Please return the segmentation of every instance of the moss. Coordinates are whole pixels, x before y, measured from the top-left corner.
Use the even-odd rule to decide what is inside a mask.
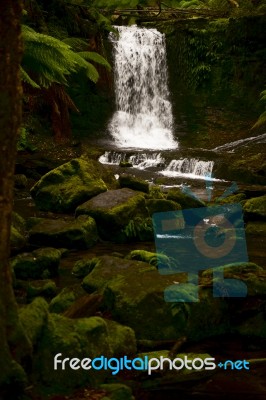
[[[27,297],[30,298],[41,296],[47,298],[51,298],[55,296],[57,292],[57,288],[55,282],[51,280],[43,280],[39,281],[33,281],[28,285],[27,292]]]
[[[246,195],[243,193],[237,193],[239,194],[234,194],[225,198],[216,200],[219,204],[228,204],[239,203],[246,199]]]
[[[248,222],[245,231],[247,235],[261,236],[264,237],[266,236],[266,224],[265,222],[261,222],[258,221],[254,222]]]
[[[98,238],[96,224],[93,218],[83,215],[82,215],[74,220],[68,220],[58,219],[54,220],[48,219],[39,219],[29,231],[29,242],[34,245],[55,245],[59,247],[66,247],[69,249],[86,249],[92,247],[97,242]]]
[[[18,189],[22,189],[26,187],[28,183],[27,177],[25,175],[21,174],[18,174],[14,175],[14,187]]]
[[[149,183],[141,179],[135,177],[131,175],[126,175],[124,174],[119,176],[119,183],[121,188],[128,188],[142,192],[147,193],[149,192]]]
[[[79,278],[83,278],[91,272],[95,266],[99,261],[99,259],[97,258],[93,258],[91,259],[84,259],[77,261],[74,265],[73,270],[72,268],[72,273],[75,277]]]
[[[82,297],[85,293],[80,286],[81,285],[75,285],[71,287],[65,287],[57,296],[52,299],[49,305],[49,311],[53,313],[62,313],[68,309],[78,298]]]
[[[21,321],[23,328],[25,331],[32,344],[35,345],[38,341],[42,335],[43,329],[47,322],[48,316],[48,304],[43,298],[39,297],[39,298],[34,299],[32,303],[24,307],[19,310],[19,317]]]
[[[266,219],[266,195],[258,197],[254,198],[253,198],[246,201],[243,208],[244,212],[247,217],[248,218],[257,220],[260,219]]]
[[[148,199],[150,200],[146,200],[146,206],[149,212],[150,217],[151,216],[155,213],[159,212],[163,212],[172,211],[181,210],[181,208],[180,204],[176,203],[175,201],[163,199]]]
[[[106,172],[106,169],[97,162],[92,160],[86,160],[79,158],[81,159],[74,159],[69,162],[62,165],[49,172],[38,181],[31,190],[31,193],[38,208],[45,211],[64,212],[69,212],[74,211],[77,206],[92,197],[107,190],[107,186],[103,180]]]
[[[183,209],[196,208],[205,206],[204,202],[194,197],[187,195],[177,188],[173,188],[168,191],[167,195],[167,199],[170,200],[174,201],[180,204],[182,208]]]
[[[18,279],[38,279],[44,276],[45,271],[49,271],[49,276],[56,276],[57,274],[59,263],[61,258],[61,254],[59,250],[52,248],[45,248],[36,250],[31,253],[27,253],[21,254],[17,256],[11,260],[11,265]]]
[[[136,354],[137,348],[135,334],[133,330],[127,326],[121,325],[111,320],[106,320],[108,333],[110,340],[110,344],[112,351],[117,357],[122,356],[126,355],[124,354],[132,355]]]
[[[172,265],[171,261],[168,256],[164,255],[165,254],[153,253],[148,251],[142,250],[134,250],[130,252],[126,258],[134,260],[142,261],[152,265],[158,268],[158,265],[162,266],[169,267]]]
[[[95,219],[100,236],[105,240],[118,241],[123,241],[125,237],[122,233],[123,227],[124,229],[130,220],[137,216],[146,217],[147,213],[145,206],[145,197],[140,193],[126,188],[116,190],[111,190],[101,194],[88,201],[76,209],[76,216],[83,214],[89,215]]]
[[[152,220],[150,217],[146,218],[137,217],[133,219],[129,221],[129,222],[122,231],[121,234],[121,240],[126,242],[127,241],[151,241],[154,239],[154,235],[153,224]],[[123,239],[123,233],[125,237],[124,241]]]

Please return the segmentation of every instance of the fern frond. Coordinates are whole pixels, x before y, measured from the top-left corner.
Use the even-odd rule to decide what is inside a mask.
[[[260,127],[265,124],[266,124],[266,111],[264,111],[259,117],[257,121],[252,127],[251,129],[259,128]]]
[[[40,89],[40,86],[32,79],[31,78],[24,69],[20,66],[21,78],[22,81],[29,84],[32,87],[38,89]]]
[[[68,45],[75,51],[86,51],[87,47],[88,49],[88,44],[84,39],[72,37],[69,37],[64,39],[63,38],[62,42]]]
[[[109,70],[111,70],[111,66],[107,60],[102,56],[99,54],[95,52],[90,52],[86,51],[88,52],[78,52],[78,54],[86,60],[93,61],[104,66]]]

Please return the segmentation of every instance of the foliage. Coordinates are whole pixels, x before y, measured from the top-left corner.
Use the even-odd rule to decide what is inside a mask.
[[[153,226],[151,218],[143,218],[137,217],[129,221],[128,225],[125,227],[124,232],[125,234],[128,239],[147,240],[152,240],[153,238]]]
[[[25,49],[22,62],[22,79],[34,88],[38,88],[42,87],[46,88],[50,87],[53,83],[67,85],[67,78],[70,74],[75,73],[83,69],[86,73],[87,77],[93,82],[97,82],[99,75],[95,67],[88,60],[99,63],[110,69],[110,64],[99,54],[92,52],[75,52],[70,45],[51,36],[38,33],[31,28],[24,25],[22,28],[23,37],[25,45]]]

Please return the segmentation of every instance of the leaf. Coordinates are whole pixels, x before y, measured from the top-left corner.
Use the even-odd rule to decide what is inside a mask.
[[[99,54],[95,52],[80,52],[76,53],[78,54],[86,60],[90,60],[95,62],[104,66],[109,70],[111,70],[111,66],[105,58]]]
[[[256,123],[253,125],[251,129],[254,129],[259,127],[265,124],[266,124],[266,111],[264,111],[260,116]]]
[[[34,88],[40,89],[40,86],[32,79],[30,77],[27,73],[22,67],[23,66],[20,66],[21,76],[21,80],[26,83],[27,83]]]

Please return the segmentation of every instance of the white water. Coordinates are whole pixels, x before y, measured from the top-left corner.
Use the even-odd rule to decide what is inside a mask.
[[[102,164],[115,165],[119,165],[120,163],[125,161],[131,163],[133,167],[143,170],[152,167],[156,167],[165,163],[165,159],[161,155],[161,153],[152,153],[148,154],[144,153],[137,153],[132,155],[128,157],[126,153],[123,153],[107,151],[98,159]]]
[[[172,131],[173,123],[172,107],[169,98],[169,93],[167,83],[168,78],[167,72],[165,36],[155,29],[138,28],[136,25],[128,27],[123,26],[115,28],[119,31],[119,38],[113,33],[110,34],[110,38],[113,44],[114,52],[114,58],[115,90],[117,111],[114,114],[109,124],[109,130],[115,141],[117,147],[123,148],[164,149],[170,149],[177,148],[178,144],[174,140]]]
[[[192,159],[185,158],[178,160],[172,160],[165,170],[161,171],[160,174],[169,177],[185,177],[193,179],[206,179],[211,178],[212,170],[213,170],[214,162],[212,161],[203,161],[196,159],[192,158]]]
[[[263,134],[258,136],[242,139],[228,143],[225,144],[217,147],[212,150],[214,151],[225,150],[241,146],[241,145],[245,145],[247,143],[253,142],[264,143],[266,139],[266,133]]]

